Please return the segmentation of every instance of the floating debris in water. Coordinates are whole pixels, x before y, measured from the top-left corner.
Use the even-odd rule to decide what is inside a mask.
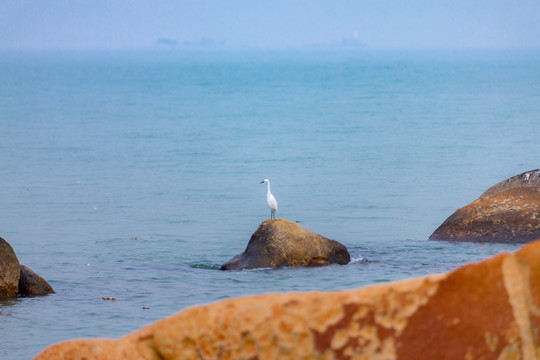
[[[102,297],[103,300],[108,301],[114,301],[118,300],[118,298],[112,297]]]

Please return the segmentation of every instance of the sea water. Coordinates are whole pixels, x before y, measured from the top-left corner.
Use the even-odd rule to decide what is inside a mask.
[[[55,342],[81,337],[105,337],[116,338],[188,307],[243,295],[295,291],[326,291],[348,289],[447,271],[502,251],[514,251],[519,245],[427,241],[430,234],[456,209],[469,203],[495,183],[519,173],[540,167],[540,53],[531,51],[435,52],[362,51],[358,52],[310,50],[302,51],[5,53],[0,55],[0,235],[12,245],[20,261],[48,280],[57,293],[46,297],[20,298],[0,301],[0,359],[28,359]],[[314,268],[289,268],[223,272],[219,266],[244,249],[251,235],[271,213],[266,203],[266,177],[279,204],[278,217],[296,222],[309,229],[347,245],[353,259],[349,265]]]

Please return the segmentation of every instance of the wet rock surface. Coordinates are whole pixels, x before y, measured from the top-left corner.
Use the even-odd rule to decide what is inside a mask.
[[[39,296],[54,293],[54,291],[47,281],[26,266],[20,264],[14,251],[8,242],[0,237],[0,297],[16,297],[17,295],[30,296]]]
[[[48,283],[48,282],[29,268],[20,264],[19,295],[30,296],[41,296],[53,293],[55,293],[52,287]]]
[[[271,268],[287,266],[319,266],[331,264],[347,264],[350,260],[350,256],[345,246],[337,241],[328,239],[297,224],[284,219],[265,220],[252,236],[244,252],[236,256],[221,266],[221,270],[235,270],[259,268]]]
[[[0,238],[0,297],[13,297],[17,295],[20,275],[19,263],[15,253],[9,243],[2,238]]]
[[[440,225],[430,237],[431,240],[469,241],[480,242],[500,242],[525,243],[540,237],[540,168],[520,174],[505,180],[495,185],[482,194],[479,198],[468,205],[456,211]]]

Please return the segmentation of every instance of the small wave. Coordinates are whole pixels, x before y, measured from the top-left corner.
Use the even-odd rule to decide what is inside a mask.
[[[221,270],[221,265],[213,264],[194,264],[190,265],[190,267],[195,269],[214,270]]]
[[[367,263],[371,261],[361,256],[357,256],[359,257],[352,257],[349,263],[350,264]]]

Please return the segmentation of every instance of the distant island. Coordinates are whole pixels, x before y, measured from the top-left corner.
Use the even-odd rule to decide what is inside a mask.
[[[161,38],[157,40],[156,41],[156,45],[160,46],[173,47],[178,46],[178,42],[176,40],[167,38]]]
[[[365,49],[368,47],[366,43],[360,39],[358,31],[354,31],[352,36],[343,38],[339,40],[335,40],[327,42],[317,43],[311,43],[307,45],[309,48],[316,49],[328,49],[326,50],[335,49],[339,49],[360,50]]]
[[[155,44],[159,47],[166,48],[206,48],[204,49],[211,48],[216,48],[226,46],[224,41],[207,38],[203,37],[203,38],[194,41],[186,40],[180,43],[176,40],[169,38],[161,38],[157,40]]]
[[[348,37],[343,39],[340,41],[334,43],[333,45],[336,46],[352,48],[361,48],[366,47],[366,44],[360,40],[359,36],[358,31],[354,31],[352,37]]]

